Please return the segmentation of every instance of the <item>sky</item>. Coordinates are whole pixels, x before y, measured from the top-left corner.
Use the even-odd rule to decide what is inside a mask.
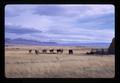
[[[53,4],[46,5],[48,4],[32,5],[24,4],[18,5],[19,4],[15,5],[6,5],[5,8],[5,38],[9,38],[13,39],[20,38],[34,40],[38,41],[42,41],[62,43],[87,43],[102,42],[109,43],[115,35],[115,20],[114,16],[115,14],[115,10],[113,5],[109,5],[103,4],[102,5],[98,4],[70,4],[64,5],[66,4],[57,4],[51,5]]]

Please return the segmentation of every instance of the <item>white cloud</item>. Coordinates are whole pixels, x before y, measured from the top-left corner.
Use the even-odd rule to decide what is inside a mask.
[[[17,6],[18,5],[12,6],[13,5],[9,5],[5,7],[6,12],[6,16],[7,14],[9,15],[5,17],[5,25],[20,26],[27,28],[31,28],[42,31],[44,33],[40,33],[26,34],[18,36],[18,34],[11,33],[7,34],[9,33],[5,34],[9,37],[13,37],[17,38],[19,37],[28,39],[39,40],[50,41],[48,40],[61,41],[65,42],[68,41],[74,41],[78,42],[83,41],[91,41],[89,42],[100,41],[109,42],[114,36],[114,27],[112,26],[109,28],[100,28],[100,26],[108,19],[106,18],[105,18],[101,20],[100,21],[97,17],[103,16],[109,14],[114,14],[114,6],[110,5],[54,5],[57,6],[64,10],[64,12],[54,16],[46,15],[42,15],[34,13],[34,11],[38,11],[35,9],[39,7],[43,7],[44,6],[36,5],[28,5],[30,6],[25,5]],[[83,19],[87,19],[90,21],[86,22],[82,23],[77,20],[85,20]],[[94,21],[94,19],[97,19],[98,19],[98,21]],[[49,10],[47,11],[51,11],[53,10]],[[110,18],[110,19],[111,20],[113,17]],[[13,16],[8,16],[11,15]],[[94,18],[93,20],[92,17]],[[110,24],[105,24],[108,25]],[[89,20],[90,19],[92,20]]]

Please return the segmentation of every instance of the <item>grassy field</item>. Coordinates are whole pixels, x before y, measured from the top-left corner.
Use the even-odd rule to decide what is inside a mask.
[[[114,55],[106,55],[102,56],[96,55],[86,55],[85,53],[90,51],[90,48],[78,47],[74,47],[60,46],[62,47],[54,46],[28,46],[17,45],[13,46],[9,46],[5,48],[5,76],[8,78],[114,78],[115,74],[115,59]],[[64,50],[65,51],[61,54],[43,54],[35,55],[34,51],[31,55],[28,51],[30,49],[40,49],[38,50],[45,49],[43,48],[50,49],[55,48],[53,49],[63,48]],[[68,53],[68,49],[73,49],[74,54],[73,55],[69,55]]]

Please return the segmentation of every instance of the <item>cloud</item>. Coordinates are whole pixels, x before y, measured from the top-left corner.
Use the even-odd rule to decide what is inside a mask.
[[[114,36],[115,33],[114,28],[115,30],[114,23],[114,6],[112,5],[7,5],[5,9],[6,16],[5,17],[5,26],[6,24],[5,30],[6,36],[17,38],[23,38],[36,40],[41,41],[47,41],[66,42],[111,42],[111,40],[115,35]]]
[[[34,14],[44,15],[51,16],[55,16],[58,15],[56,16],[63,14],[61,13],[65,11],[60,7],[55,5],[46,5],[48,6],[44,5],[41,5],[39,6],[35,9]]]
[[[100,16],[104,14],[114,13],[114,6],[112,5],[103,5],[105,4],[101,5],[99,4],[95,5],[91,4],[81,5],[83,4],[79,5],[75,4],[74,6],[74,4],[72,5],[68,4],[70,5],[41,5],[37,7],[34,9],[34,13],[40,15],[55,16],[60,16],[75,17],[83,17],[90,16],[88,17],[93,16],[97,16],[101,15]]]
[[[32,9],[33,11],[35,7],[36,9],[36,6],[28,5],[21,4],[23,5],[18,4],[20,5],[6,5],[5,8],[5,17],[13,17],[21,15],[21,13],[24,13],[22,12],[26,13],[29,12],[27,13],[32,13]]]
[[[19,26],[17,26],[5,25],[5,31],[6,33],[10,33],[23,34],[27,34],[36,33],[40,33],[42,32],[34,29],[29,28],[31,29]]]

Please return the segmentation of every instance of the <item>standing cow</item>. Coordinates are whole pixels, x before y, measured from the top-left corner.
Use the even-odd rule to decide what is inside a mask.
[[[70,49],[69,52],[69,54],[73,54],[73,50]]]
[[[39,53],[39,51],[37,50],[35,50],[35,54],[38,55]]]
[[[47,50],[45,49],[42,50],[43,53],[47,53]]]
[[[54,49],[50,49],[50,51],[49,49],[50,53],[54,53]]]
[[[57,53],[63,54],[61,53],[63,53],[63,49],[57,49]]]
[[[30,54],[32,51],[32,49],[30,49],[29,52]]]

